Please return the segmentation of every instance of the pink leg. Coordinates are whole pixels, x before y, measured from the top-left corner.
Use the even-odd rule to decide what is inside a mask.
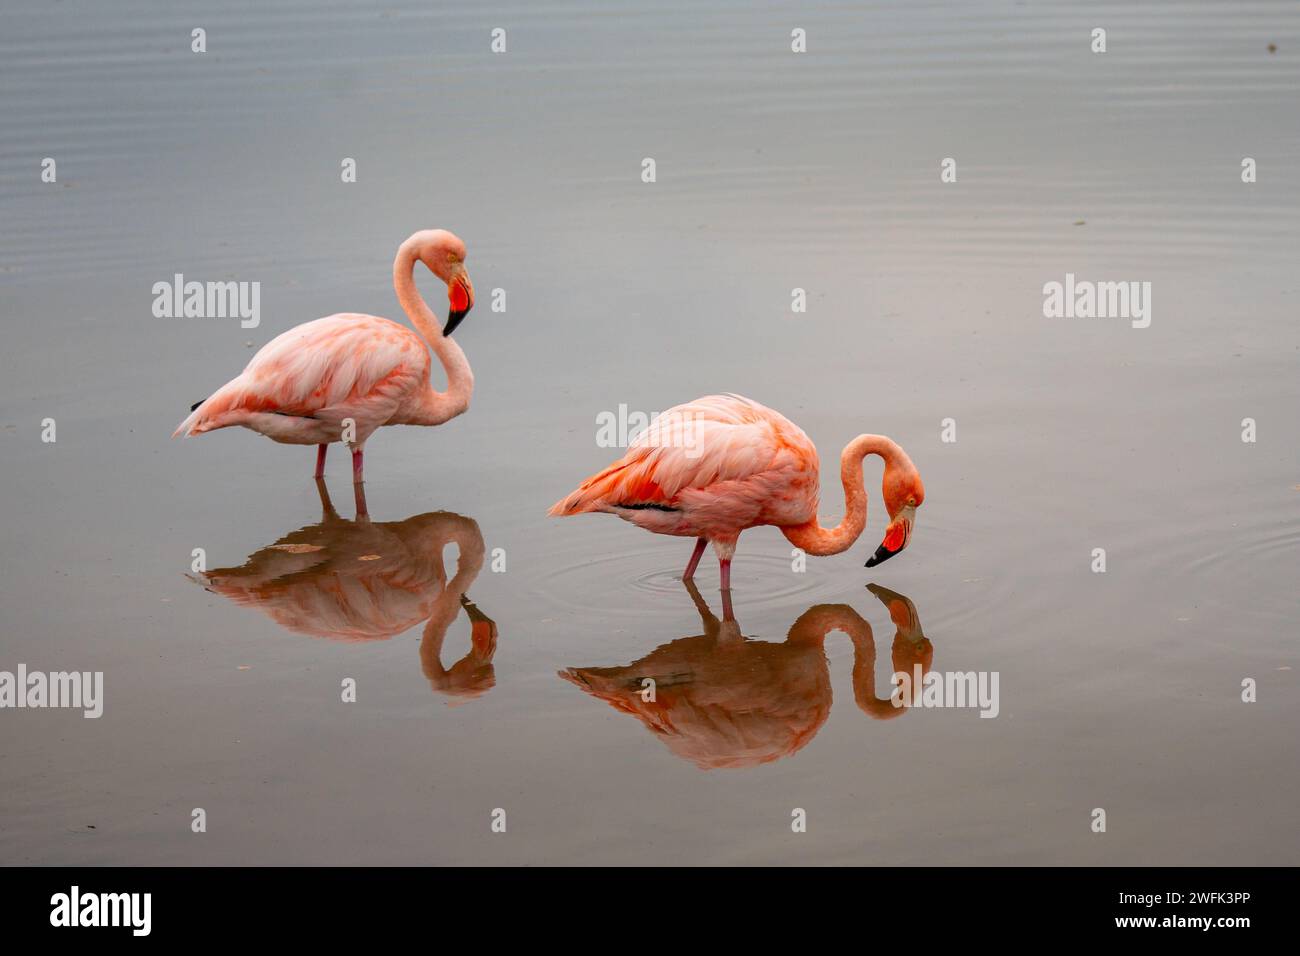
[[[361,521],[369,521],[369,517],[365,495],[363,482],[358,482],[354,484],[354,493],[356,516],[356,520]]]
[[[364,481],[363,474],[363,449],[359,447],[352,452],[353,464],[354,484],[359,484]]]
[[[701,536],[697,541],[695,548],[682,577],[682,581],[691,581],[707,544],[707,540]]]
[[[724,621],[733,621],[734,617],[731,600],[730,573],[731,559],[720,560],[721,589]]]
[[[315,472],[313,478],[320,479],[324,477],[324,469],[328,445],[323,443],[318,446],[318,452]]]

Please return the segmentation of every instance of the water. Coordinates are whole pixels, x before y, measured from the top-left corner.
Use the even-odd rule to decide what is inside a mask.
[[[5,710],[0,738],[0,859],[10,863],[1295,863],[1296,577],[1300,540],[1296,333],[1300,12],[1290,3],[813,5],[391,4],[381,12],[344,4],[98,4],[66,1],[7,15],[0,36],[3,349],[0,400],[4,469],[0,668],[103,670],[106,712]],[[828,462],[859,431],[892,435],[918,464],[928,491],[908,553],[870,572],[861,566],[882,533],[878,462],[868,462],[869,529],[853,550],[792,573],[789,545],[773,528],[745,533],[733,572],[737,624],[720,645],[679,576],[691,543],[651,536],[611,518],[547,519],[546,507],[617,454],[595,445],[596,415],[625,406],[648,412],[722,389],[756,397],[803,426]],[[316,316],[353,309],[401,319],[389,278],[395,246],[412,231],[438,225],[465,237],[480,304],[457,333],[478,377],[473,409],[440,429],[385,429],[367,447],[370,528],[354,524],[345,457],[333,451],[327,486],[341,517],[323,521],[310,453],[233,429],[182,443],[167,438],[190,405],[232,376],[274,334]],[[998,671],[1001,711],[915,709],[873,720],[854,697],[888,697],[891,666],[923,655],[937,671]],[[151,286],[174,275],[261,282],[263,321],[153,318]],[[1042,286],[1065,277],[1152,282],[1152,324],[1042,317]],[[615,673],[625,689],[664,661],[672,736],[591,693],[592,675]],[[783,651],[795,622],[830,607],[858,631]],[[909,600],[924,636],[895,647],[895,624],[869,582]],[[823,474],[823,522],[837,522],[843,498],[834,472]],[[698,597],[720,618],[716,564],[705,558]],[[190,573],[193,549],[204,548],[215,581]],[[494,26],[508,29],[508,54],[488,52]],[[807,29],[809,54],[789,53],[792,28]],[[1108,29],[1108,53],[1089,52],[1092,27]],[[192,27],[207,29],[208,53],[189,52]],[[39,181],[43,156],[57,159],[58,184]],[[943,157],[957,159],[957,183],[938,182]],[[792,288],[808,290],[807,314],[790,313]],[[1258,183],[1240,182],[1244,156],[1258,160]],[[358,182],[340,183],[342,158],[357,159]],[[1090,832],[1094,807],[1108,811],[1107,834]],[[208,833],[190,832],[193,808],[207,811]],[[657,159],[657,183],[639,180],[645,156]],[[791,833],[792,809],[807,810],[808,832]],[[1242,679],[1258,682],[1258,703],[1241,702]],[[507,290],[507,312],[491,312],[491,289]],[[41,442],[42,419],[57,421],[57,443]],[[507,811],[507,834],[490,832],[494,809]],[[1245,417],[1257,421],[1258,442],[1239,440]]]

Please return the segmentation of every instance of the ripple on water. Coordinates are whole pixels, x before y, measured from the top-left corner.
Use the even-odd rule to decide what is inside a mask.
[[[1214,612],[1227,615],[1240,623],[1270,621],[1290,624],[1295,618],[1297,603],[1294,581],[1300,564],[1300,522],[1282,507],[1260,507],[1257,511],[1231,516],[1219,513],[1201,516],[1182,525],[1171,525],[1155,533],[1131,533],[1124,541],[1125,547],[1144,556],[1144,568],[1152,587],[1163,587],[1191,617]]]
[[[1195,542],[1196,557],[1189,559],[1184,555],[1187,571],[1192,574],[1218,573],[1224,562],[1232,558],[1271,561],[1289,554],[1295,568],[1295,556],[1300,553],[1300,523],[1280,528],[1273,524],[1266,524],[1268,518],[1260,518],[1258,527],[1244,529],[1235,543],[1217,548],[1207,548],[1202,540]],[[1188,551],[1194,545],[1188,542]]]
[[[690,550],[665,551],[663,547],[647,546],[604,555],[597,558],[558,555],[550,569],[533,587],[546,602],[570,611],[643,616],[647,614],[680,615],[684,602],[690,602],[680,577]],[[738,554],[732,569],[733,596],[739,616],[742,610],[751,613],[767,609],[843,599],[843,585],[832,575],[793,572],[788,554],[765,553],[752,549]],[[706,552],[695,581],[707,598],[714,599],[719,583],[716,561]]]
[[[989,561],[987,545],[993,529],[1013,527],[1014,510],[993,504],[982,506],[971,514],[938,516],[924,525],[924,546],[896,560],[909,563],[864,570],[862,560],[874,550],[879,523],[847,554],[825,558],[809,557],[803,574],[792,571],[790,545],[763,528],[743,537],[732,568],[733,596],[737,618],[745,624],[770,611],[789,624],[812,604],[849,603],[863,612],[874,611],[877,601],[865,588],[873,582],[904,594],[914,602],[927,630],[979,639],[994,620],[1004,627],[1055,607],[1049,589],[1027,585],[1022,570]],[[556,544],[546,569],[529,583],[532,592],[547,604],[575,614],[619,617],[679,617],[691,606],[680,577],[690,553],[690,539],[671,542],[647,537],[634,547],[620,548],[619,536],[601,540],[594,556],[588,536]],[[695,581],[705,599],[717,611],[719,578],[716,560],[710,549],[703,558]]]

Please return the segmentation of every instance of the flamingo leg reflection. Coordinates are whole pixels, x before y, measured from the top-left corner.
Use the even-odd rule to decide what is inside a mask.
[[[317,477],[315,481],[322,508],[322,523],[326,522],[339,520],[339,516],[331,501],[327,486],[323,478]]]

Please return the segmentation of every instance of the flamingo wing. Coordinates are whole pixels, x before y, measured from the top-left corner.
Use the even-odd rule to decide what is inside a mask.
[[[778,413],[739,395],[711,395],[667,410],[631,443],[626,456],[582,483],[575,491],[552,507],[551,515],[569,515],[615,508],[676,510],[680,505],[703,504],[702,492],[725,495],[731,500],[750,497],[756,510],[762,506],[761,496],[747,493],[746,482],[801,466],[809,454],[815,464],[815,451],[804,433]]]
[[[412,331],[390,320],[368,315],[338,314],[308,322],[282,333],[260,349],[241,374],[195,407],[173,435],[193,435],[240,423],[251,415],[267,413],[335,421],[352,414],[379,425],[390,419],[404,397],[428,378],[429,358],[425,345]]]

